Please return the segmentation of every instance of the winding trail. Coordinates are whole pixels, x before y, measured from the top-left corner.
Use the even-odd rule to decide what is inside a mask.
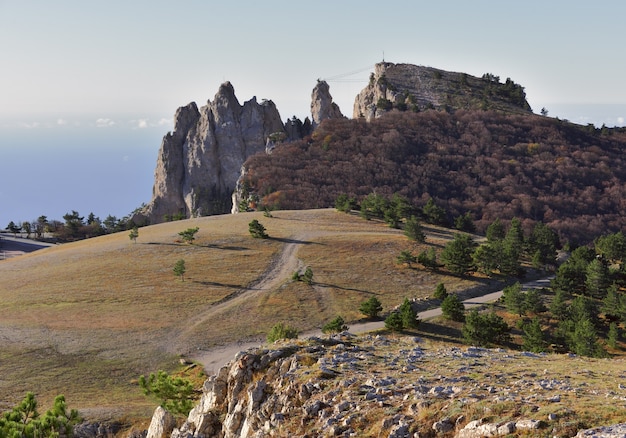
[[[179,340],[174,342],[184,344],[184,340],[189,336],[200,326],[208,323],[225,310],[239,305],[245,301],[258,296],[264,293],[273,291],[290,278],[293,272],[299,268],[299,261],[297,257],[298,247],[307,243],[314,233],[301,233],[286,240],[281,252],[270,263],[269,267],[257,280],[246,287],[239,289],[215,303],[208,309],[193,318],[179,336]],[[193,359],[205,363],[205,357],[212,354],[213,350],[204,352]],[[235,343],[235,347],[231,345],[224,348],[237,348]]]
[[[335,234],[337,232],[309,232],[296,235],[289,238],[278,256],[274,258],[266,271],[258,280],[247,287],[238,290],[224,298],[196,317],[180,335],[182,340],[199,326],[208,323],[222,311],[264,293],[273,291],[290,278],[292,273],[300,268],[300,262],[297,256],[298,249],[301,245],[308,244],[308,239]],[[264,344],[264,338],[253,341],[233,343],[204,350],[195,350],[191,356],[193,360],[203,364],[205,371],[210,374],[216,372],[234,358],[237,353]],[[502,295],[502,290],[475,297],[463,301],[466,309],[483,305],[498,300]],[[354,334],[364,333],[384,328],[384,321],[370,321],[372,322],[355,323],[350,325],[350,332]],[[527,282],[521,286],[525,289],[546,287],[554,276],[544,278]],[[420,320],[429,319],[442,315],[441,307],[417,313]],[[304,338],[311,336],[321,336],[321,330],[312,330],[299,335]],[[371,234],[359,232],[355,234]]]

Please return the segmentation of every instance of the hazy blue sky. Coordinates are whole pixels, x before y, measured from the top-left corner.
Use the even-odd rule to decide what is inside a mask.
[[[623,126],[626,115],[626,60],[624,56],[626,4],[623,0],[603,1],[528,0],[523,2],[474,0],[424,1],[415,0],[355,1],[169,1],[111,0],[104,2],[30,0],[0,0],[0,228],[10,220],[31,220],[42,214],[54,219],[73,209],[85,214],[123,216],[151,197],[152,177],[161,137],[172,127],[171,120],[176,108],[195,100],[200,106],[213,97],[222,81],[230,80],[241,103],[255,96],[274,100],[283,118],[308,116],[311,92],[317,78],[331,78],[351,72],[360,71],[339,81],[329,81],[331,93],[344,113],[351,116],[354,97],[364,86],[375,63],[384,60],[424,65],[480,76],[487,71],[525,86],[528,100],[536,113],[545,106],[551,115],[577,122]],[[82,176],[71,181],[72,172]]]

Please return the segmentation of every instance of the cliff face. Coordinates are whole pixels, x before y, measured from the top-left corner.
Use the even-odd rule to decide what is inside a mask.
[[[231,208],[231,198],[242,164],[249,156],[265,150],[267,139],[273,134],[282,135],[284,131],[279,112],[272,101],[257,102],[255,97],[240,106],[230,82],[222,84],[213,101],[198,110],[194,102],[176,111],[174,130],[163,138],[157,161],[152,200],[135,220],[157,223],[172,215],[181,215],[185,217],[227,213]]]
[[[354,118],[364,117],[368,121],[392,110],[409,111],[419,111],[430,108],[439,109],[492,109],[516,113],[530,113],[531,109],[526,100],[523,88],[509,79],[504,83],[500,83],[499,78],[489,74],[481,79],[464,73],[450,72],[433,68],[408,64],[383,63],[375,64],[375,70],[367,87],[363,89],[355,99],[353,114]]]

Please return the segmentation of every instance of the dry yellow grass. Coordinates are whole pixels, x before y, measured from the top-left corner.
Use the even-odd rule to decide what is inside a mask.
[[[153,404],[144,398],[133,379],[158,369],[174,369],[178,355],[185,355],[196,349],[242,340],[263,338],[273,324],[283,320],[303,331],[318,327],[339,313],[348,321],[362,317],[357,310],[360,302],[375,294],[386,308],[397,305],[405,297],[429,296],[438,282],[444,281],[449,291],[471,286],[473,282],[395,265],[395,258],[402,249],[411,249],[415,254],[427,246],[411,243],[397,230],[332,210],[277,211],[271,219],[255,213],[200,218],[141,228],[136,244],[124,232],[46,249],[0,263],[0,337],[3,346],[0,352],[0,411],[13,405],[29,390],[36,392],[44,403],[59,393],[64,393],[70,406],[79,408],[89,415],[100,416],[109,410],[140,416],[150,412]],[[269,272],[275,272],[280,253],[290,244],[301,266],[312,266],[315,284],[311,286],[292,282],[289,275],[272,283],[272,289],[230,300],[243,291],[255,291],[254,285]],[[264,224],[271,239],[252,239],[248,232],[248,223],[255,218]],[[191,227],[200,227],[192,246],[179,242],[179,232]],[[184,283],[176,278],[172,270],[176,260],[185,259],[187,270]],[[429,245],[441,246],[449,234],[439,229],[439,234],[430,234]]]

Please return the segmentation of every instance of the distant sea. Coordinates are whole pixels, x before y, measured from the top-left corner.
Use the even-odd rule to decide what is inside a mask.
[[[103,220],[110,214],[120,219],[151,199],[155,166],[162,137],[174,127],[170,118],[138,119],[127,118],[74,121],[70,119],[38,122],[0,121],[0,228],[4,228],[10,222],[34,221],[40,216],[63,221],[62,216],[74,209],[85,218],[91,213]],[[626,105],[554,104],[545,106],[549,117],[556,117],[584,125],[591,123],[599,127],[603,124],[610,127],[626,125]],[[542,109],[533,107],[536,114]]]
[[[129,214],[143,203],[150,202],[157,156],[162,138],[172,126],[134,127],[127,123],[118,125],[110,120],[107,125],[101,121],[100,125],[84,123],[78,125],[59,120],[53,124],[31,124],[0,126],[0,228],[4,228],[11,221],[15,222],[32,221],[43,215],[47,216],[48,220],[62,220],[63,215],[74,210],[86,218],[91,213],[103,220],[109,215],[121,218]]]

